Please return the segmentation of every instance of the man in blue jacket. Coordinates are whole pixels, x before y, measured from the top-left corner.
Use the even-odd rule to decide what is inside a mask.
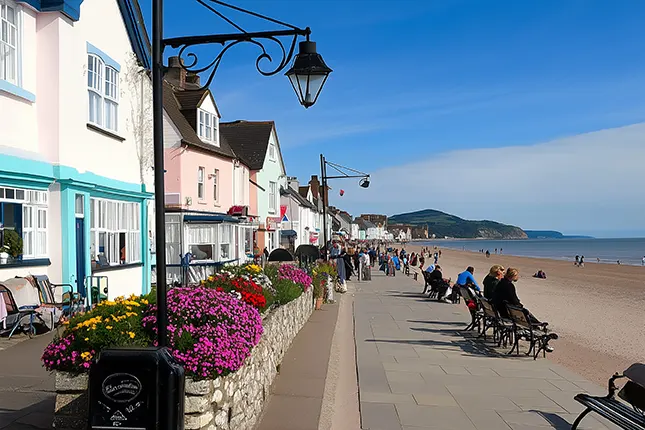
[[[470,266],[465,271],[459,274],[455,283],[454,288],[455,291],[459,291],[459,286],[471,286],[476,289],[479,294],[481,294],[481,289],[474,277],[474,267]],[[448,297],[452,295],[454,289],[449,287],[442,299],[448,303]]]
[[[475,270],[473,266],[469,266],[466,270],[458,275],[456,282],[456,287],[463,286],[473,286],[478,292],[482,291],[476,280],[473,275]]]

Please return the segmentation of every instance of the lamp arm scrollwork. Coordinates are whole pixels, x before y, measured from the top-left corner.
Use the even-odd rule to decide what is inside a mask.
[[[273,19],[223,2],[219,0],[195,0],[237,29],[239,33],[169,38],[163,40],[162,44],[179,50],[178,54],[180,66],[188,72],[197,74],[207,72],[207,78],[204,84],[193,90],[201,90],[207,88],[212,82],[224,55],[232,48],[243,42],[249,42],[261,49],[255,63],[257,71],[264,76],[272,76],[283,70],[289,63],[293,57],[299,36],[304,36],[308,40],[311,32],[310,28],[302,29]],[[281,25],[288,27],[288,29],[282,30],[258,32],[247,32],[212,6],[206,3],[207,1],[239,11]],[[199,57],[194,48],[204,45],[214,45],[215,43],[223,46],[214,59],[203,65],[199,65]],[[274,57],[269,53],[266,46],[269,43],[277,45],[277,53]],[[279,37],[289,38],[286,49],[284,42]],[[272,65],[268,68],[263,66],[267,61]]]

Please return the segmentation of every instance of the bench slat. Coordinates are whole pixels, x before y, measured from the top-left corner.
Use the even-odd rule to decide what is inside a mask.
[[[621,402],[617,400],[609,398],[592,396],[585,394],[578,394],[573,398],[599,414],[614,423],[625,429],[632,430],[645,430],[645,417]]]

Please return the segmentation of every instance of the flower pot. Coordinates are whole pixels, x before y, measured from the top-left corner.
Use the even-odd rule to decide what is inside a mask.
[[[315,304],[315,308],[316,310],[320,310],[322,307],[323,301],[324,301],[323,297],[317,297],[316,300]]]

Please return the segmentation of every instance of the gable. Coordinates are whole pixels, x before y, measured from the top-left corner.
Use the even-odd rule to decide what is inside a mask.
[[[217,115],[218,118],[221,118],[218,108],[210,91],[207,91],[203,96],[200,102],[198,103],[197,108],[201,109],[207,112]]]

